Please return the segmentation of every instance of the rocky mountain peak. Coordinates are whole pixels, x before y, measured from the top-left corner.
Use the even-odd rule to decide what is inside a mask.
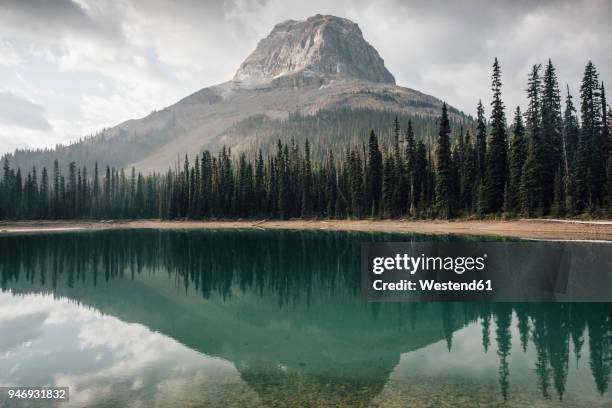
[[[320,75],[332,78],[354,78],[374,82],[395,84],[395,79],[385,66],[383,60],[378,53],[364,38],[358,25],[347,19],[326,15],[316,15],[304,21],[287,20],[276,25],[268,36],[259,42],[256,49],[241,65],[234,77],[234,81],[251,81],[268,80],[291,74]]]

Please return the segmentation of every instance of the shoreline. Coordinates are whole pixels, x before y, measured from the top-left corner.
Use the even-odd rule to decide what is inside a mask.
[[[526,239],[612,241],[612,221],[583,221],[540,219],[508,220],[454,220],[450,221],[436,220],[320,220],[259,220],[183,221],[146,220],[128,221],[63,220],[39,221],[0,221],[0,235],[91,231],[115,229],[160,229],[179,230],[202,229],[230,229],[289,230],[325,230],[429,234],[442,235],[450,234],[507,237]]]

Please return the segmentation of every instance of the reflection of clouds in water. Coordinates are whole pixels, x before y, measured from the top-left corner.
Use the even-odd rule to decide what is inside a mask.
[[[17,348],[23,344],[26,344],[40,335],[40,327],[46,319],[48,315],[42,312],[35,312],[13,318],[0,320],[0,332],[2,335],[0,338],[0,349],[3,353],[9,353],[15,348]]]
[[[495,340],[495,333],[496,327],[495,322],[491,322],[490,332],[492,341],[487,353],[483,353],[483,347],[481,341],[482,329],[480,323],[474,323],[454,332],[452,338],[452,350],[448,351],[446,340],[442,340],[430,345],[424,349],[402,354],[399,363],[390,377],[399,379],[414,376],[420,376],[453,375],[459,377],[489,377],[496,381],[499,362],[497,344]],[[515,320],[511,326],[513,342],[510,355],[513,359],[512,363],[528,370],[532,368],[533,358],[528,358],[520,348],[518,340],[519,335]]]
[[[83,406],[106,399],[122,405],[128,403],[132,406],[156,404],[162,401],[177,401],[192,398],[197,401],[211,399],[210,403],[226,398],[217,391],[221,389],[244,394],[250,393],[233,364],[222,359],[205,356],[159,333],[152,332],[143,325],[125,323],[113,317],[104,315],[93,309],[83,307],[66,299],[55,299],[50,295],[36,295],[16,296],[0,292],[0,383],[23,385],[53,385],[70,387],[70,405]],[[218,394],[202,395],[202,390],[215,388]],[[252,401],[257,399],[255,394],[248,396]]]

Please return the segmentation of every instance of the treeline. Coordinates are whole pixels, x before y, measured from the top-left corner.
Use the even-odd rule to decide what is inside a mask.
[[[415,136],[429,143],[434,142],[439,129],[439,115],[441,103],[434,105],[433,103],[425,106],[430,112],[437,112],[436,115],[421,114],[417,111],[398,113],[390,111],[361,108],[345,108],[321,110],[312,115],[297,113],[290,114],[287,119],[279,120],[263,115],[252,116],[235,124],[216,138],[220,141],[217,148],[221,149],[224,143],[237,147],[233,149],[234,154],[244,151],[249,159],[255,159],[260,148],[265,156],[276,152],[277,142],[290,143],[294,140],[296,144],[303,146],[306,140],[310,142],[312,161],[326,160],[330,151],[340,158],[344,153],[348,145],[360,146],[369,130],[375,130],[379,143],[390,147],[394,141],[393,123],[395,118],[405,126],[410,119]],[[451,138],[456,139],[461,129],[473,131],[474,119],[448,106],[452,130]]]
[[[475,136],[462,130],[451,144],[451,124],[446,104],[442,107],[437,142],[426,144],[423,137],[416,138],[411,121],[403,130],[397,117],[393,125],[391,143],[383,144],[372,130],[366,143],[352,144],[338,158],[330,149],[323,160],[312,160],[308,138],[302,148],[293,141],[284,144],[279,140],[274,153],[264,156],[261,149],[252,161],[242,152],[237,158],[224,146],[215,157],[207,150],[191,163],[186,155],[184,164],[161,174],[142,175],[107,166],[101,175],[96,163],[92,174],[70,162],[66,177],[56,160],[50,175],[45,167],[39,177],[35,167],[25,175],[5,161],[0,190],[0,218],[94,218],[98,219],[117,218],[233,218],[264,217],[281,218],[306,217],[353,218],[376,217],[392,218],[403,217],[447,218],[476,215],[572,216],[576,215],[605,216],[612,214],[612,150],[611,131],[612,114],[607,105],[604,87],[593,64],[587,63],[580,89],[580,121],[568,87],[563,111],[555,68],[550,60],[542,72],[542,65],[534,65],[529,75],[527,89],[528,105],[524,115],[517,106],[512,125],[508,128],[501,93],[501,70],[497,58],[493,65],[491,115],[487,124],[483,103],[477,105]]]

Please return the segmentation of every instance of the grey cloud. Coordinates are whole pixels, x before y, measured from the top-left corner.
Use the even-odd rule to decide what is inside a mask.
[[[43,107],[19,96],[5,92],[0,92],[0,121],[8,125],[13,125],[29,129],[46,131],[51,130],[51,126],[45,117]]]
[[[112,40],[120,39],[123,35],[120,23],[121,19],[117,9],[111,5],[104,8],[94,8],[87,9],[71,0],[55,0],[51,1],[39,0],[5,0],[0,7],[0,20],[6,28],[12,29],[13,33],[21,33],[30,37],[39,37],[51,35],[60,35],[66,32],[80,33],[82,35],[95,36]]]

